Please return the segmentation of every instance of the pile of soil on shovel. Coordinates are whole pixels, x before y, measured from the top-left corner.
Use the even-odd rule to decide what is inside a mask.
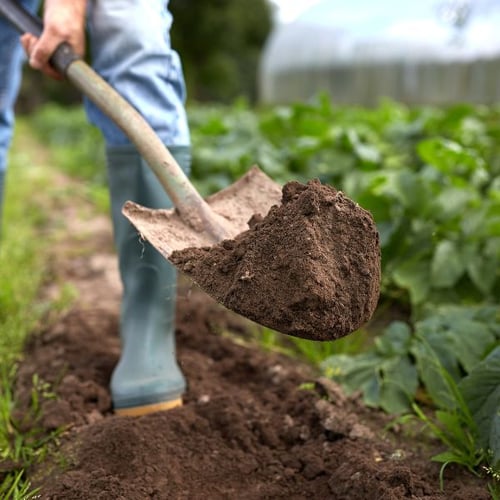
[[[378,233],[372,215],[336,189],[315,180],[307,183],[289,182],[283,188],[282,203],[272,207],[266,216],[253,217],[249,223],[250,229],[235,238],[210,247],[184,249],[172,253],[170,260],[204,290],[230,309],[265,326],[289,335],[316,340],[334,340],[353,332],[370,319],[377,305],[380,287],[380,250]]]
[[[119,356],[118,315],[120,288],[107,219],[94,217],[80,222],[81,213],[75,210],[63,216],[72,223],[60,245],[54,248],[53,274],[45,292],[48,297],[58,296],[61,286],[70,284],[80,294],[69,311],[48,316],[44,326],[30,341],[19,369],[16,392],[20,422],[27,413],[32,392],[33,373],[52,388],[41,403],[42,413],[37,425],[39,435],[64,427],[52,456],[28,471],[33,486],[40,486],[39,499],[250,499],[341,499],[356,500],[439,499],[486,500],[489,496],[483,480],[450,465],[444,473],[444,492],[439,487],[439,466],[428,458],[441,449],[421,436],[413,436],[397,426],[384,432],[388,418],[379,411],[365,409],[357,396],[347,397],[340,388],[300,361],[263,350],[250,340],[253,324],[226,310],[188,282],[182,282],[178,296],[177,330],[178,358],[189,384],[183,407],[138,418],[114,416],[108,391],[110,376]],[[0,475],[17,464],[0,464]]]

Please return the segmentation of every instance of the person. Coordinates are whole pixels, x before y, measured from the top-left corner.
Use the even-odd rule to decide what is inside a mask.
[[[172,49],[169,35],[172,19],[166,0],[44,0],[44,29],[39,39],[31,34],[20,35],[4,20],[0,20],[0,172],[2,193],[7,164],[6,157],[12,134],[14,118],[14,105],[19,88],[23,55],[27,54],[31,66],[57,78],[49,62],[50,55],[61,42],[68,42],[78,54],[83,55],[87,31],[91,64],[96,71],[143,115],[186,173],[190,167],[190,137],[185,107],[185,85],[179,55]],[[115,412],[124,415],[139,415],[168,409],[181,405],[186,386],[186,380],[176,361],[175,327],[176,271],[151,245],[141,240],[133,227],[120,212],[124,202],[130,200],[151,208],[170,208],[171,202],[153,173],[121,130],[91,102],[86,100],[84,104],[89,122],[101,129],[105,144],[114,238],[119,260],[119,269],[123,286],[120,315],[121,356],[111,378],[110,389]],[[19,0],[23,5],[32,11],[37,9],[38,0]]]

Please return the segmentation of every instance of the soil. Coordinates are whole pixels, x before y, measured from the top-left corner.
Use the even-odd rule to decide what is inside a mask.
[[[340,388],[304,363],[273,352],[266,352],[253,342],[251,332],[256,325],[227,310],[183,278],[178,295],[177,338],[179,361],[189,383],[182,407],[137,418],[113,415],[108,387],[110,376],[119,356],[118,319],[120,288],[112,246],[111,228],[106,218],[93,216],[83,220],[81,207],[63,215],[69,226],[61,242],[53,247],[53,272],[44,294],[49,298],[55,297],[70,284],[79,295],[66,312],[53,312],[29,341],[17,378],[18,418],[25,417],[32,393],[33,373],[49,384],[54,396],[47,395],[41,402],[42,413],[37,425],[42,436],[63,425],[64,429],[51,456],[28,472],[34,486],[40,486],[39,499],[306,499],[471,499],[480,500],[489,498],[484,481],[453,465],[444,472],[444,492],[439,487],[439,466],[428,459],[440,449],[423,437],[408,434],[398,426],[383,430],[390,420],[383,413],[363,407],[357,395],[347,397]]]
[[[335,340],[355,331],[370,319],[377,305],[380,287],[380,250],[378,233],[372,215],[334,188],[315,180],[307,183],[289,182],[283,188],[282,203],[271,207],[265,217],[253,217],[249,223],[250,229],[229,240],[213,246],[180,250],[172,253],[170,260],[204,290],[226,307],[265,326],[289,335],[315,340]]]

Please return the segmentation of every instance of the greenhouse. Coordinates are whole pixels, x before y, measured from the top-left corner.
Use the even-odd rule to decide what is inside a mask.
[[[500,3],[493,0],[461,1],[457,0],[408,2],[389,0],[378,2],[356,0],[346,3],[339,0],[324,0],[317,3],[291,23],[277,25],[267,42],[261,62],[259,80],[260,100],[265,103],[283,103],[301,99],[307,99],[321,91],[327,91],[335,102],[368,105],[376,104],[383,96],[412,104],[442,104],[460,101],[479,103],[493,103],[500,99],[500,29]]]

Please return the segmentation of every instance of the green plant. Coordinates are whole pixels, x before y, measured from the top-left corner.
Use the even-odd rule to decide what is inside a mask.
[[[447,450],[432,457],[432,460],[443,464],[440,471],[440,479],[441,489],[443,489],[444,480],[443,476],[446,466],[452,463],[463,465],[472,473],[478,474],[477,469],[485,460],[487,456],[483,450],[477,450],[476,443],[475,426],[468,411],[467,406],[448,411],[439,410],[435,412],[434,418],[427,416],[417,404],[413,404],[413,409],[417,417],[430,429],[431,433],[447,447]]]
[[[365,404],[370,406],[379,407],[390,413],[399,413],[407,410],[414,398],[418,385],[418,373],[410,353],[412,339],[410,327],[402,322],[393,322],[380,336],[375,338],[372,348],[364,352],[353,354],[339,354],[328,357],[320,365],[327,376],[340,382],[349,393],[362,390]]]
[[[240,100],[232,107],[190,107],[189,112],[193,141],[193,179],[199,189],[207,194],[226,186],[244,173],[251,165],[257,164],[280,184],[292,179],[303,181],[316,177],[340,189],[373,214],[381,237],[383,276],[383,296],[402,303],[409,302],[416,317],[427,303],[476,302],[495,299],[500,293],[500,145],[500,109],[458,105],[447,108],[410,108],[386,100],[377,108],[334,107],[325,95],[312,102],[275,107],[254,112]]]
[[[36,194],[46,189],[46,181],[39,171],[24,167],[30,160],[21,150],[14,150],[10,156],[11,165],[9,176],[4,209],[4,217],[0,247],[0,332],[0,366],[8,366],[17,360],[28,331],[34,328],[41,314],[40,308],[34,304],[36,296],[46,273],[45,250],[50,243],[49,238],[40,238],[45,222],[40,198]],[[11,190],[9,186],[17,186]]]
[[[491,472],[497,479],[500,472],[500,344],[470,371],[468,375],[461,380],[458,386],[478,428],[478,443],[481,448],[487,450],[490,454],[488,460]]]
[[[412,408],[419,419],[423,421],[429,428],[434,436],[440,440],[448,449],[432,457],[432,460],[443,464],[440,475],[441,486],[442,486],[444,470],[448,464],[455,463],[465,466],[473,473],[477,473],[479,466],[484,463],[487,458],[487,449],[481,446],[479,439],[479,429],[463,393],[453,377],[444,367],[432,347],[423,338],[419,338],[418,342],[425,351],[425,360],[426,370],[430,371],[437,382],[438,389],[434,389],[433,401],[437,407],[433,417],[428,417],[416,403],[412,403]]]
[[[19,472],[8,475],[0,485],[0,494],[3,499],[8,500],[12,499],[15,500],[30,500],[38,497],[39,488],[32,489],[29,482],[23,480],[24,472],[20,470]]]
[[[457,463],[467,467],[471,472],[479,474],[481,464],[496,482],[500,474],[500,436],[498,432],[500,428],[500,347],[498,347],[480,363],[472,369],[470,373],[457,384],[454,379],[444,368],[431,348],[427,345],[434,374],[439,374],[441,385],[445,392],[440,398],[433,401],[442,409],[435,410],[434,418],[428,417],[414,402],[412,406],[417,416],[428,425],[433,434],[447,447],[445,451],[433,457],[433,460],[442,463],[440,479],[442,485],[444,468],[450,463]]]
[[[5,471],[4,479],[0,485],[1,498],[21,498],[25,499],[32,498],[37,490],[32,490],[29,483],[24,478],[24,472],[26,468],[46,458],[49,451],[48,445],[53,442],[62,431],[62,429],[55,430],[47,434],[38,424],[42,412],[41,401],[55,397],[47,383],[42,382],[37,375],[33,376],[32,384],[31,399],[28,411],[24,413],[20,421],[13,416],[15,405],[14,396],[11,389],[14,385],[15,365],[13,365],[7,374],[3,369],[0,374],[1,387],[0,408],[0,457],[4,463],[11,463],[10,470]]]
[[[444,463],[456,462],[476,471],[480,464],[488,463],[495,472],[500,465],[500,321],[497,308],[491,306],[466,308],[448,306],[440,309],[415,324],[414,332],[406,323],[394,322],[375,340],[373,345],[368,351],[353,355],[333,355],[321,364],[325,374],[340,382],[348,392],[362,390],[365,404],[380,407],[389,412],[401,413],[413,409],[416,414],[447,447],[447,451],[433,458]],[[423,387],[436,408],[434,419],[426,415],[415,402],[419,385]]]
[[[292,345],[293,350],[298,354],[302,356],[310,363],[315,366],[319,366],[321,362],[330,357],[337,354],[352,354],[361,351],[366,342],[367,334],[365,330],[361,329],[350,335],[335,341],[322,342],[293,337],[287,339]]]
[[[285,336],[278,332],[266,327],[258,326],[252,331],[252,335],[256,342],[265,350],[280,352],[286,355],[304,358],[308,362],[314,366],[319,366],[322,361],[334,355],[343,353],[350,354],[358,352],[366,341],[366,331],[360,330],[354,334],[335,341],[324,342]]]
[[[492,476],[492,481],[488,483],[488,489],[490,493],[493,500],[500,500],[500,473],[498,470],[494,470],[490,467],[486,467],[485,470],[487,474]]]

